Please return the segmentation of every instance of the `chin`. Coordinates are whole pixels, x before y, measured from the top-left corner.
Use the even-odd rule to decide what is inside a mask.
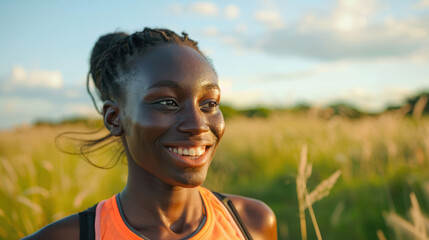
[[[192,188],[197,187],[203,184],[206,178],[207,173],[200,173],[190,172],[186,172],[178,179],[177,180],[174,185],[186,188]]]

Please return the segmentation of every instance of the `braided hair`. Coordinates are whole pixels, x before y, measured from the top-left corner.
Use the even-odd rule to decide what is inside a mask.
[[[98,107],[90,88],[90,79],[92,79],[98,96],[102,101],[109,100],[114,100],[121,96],[121,86],[124,82],[120,78],[121,73],[127,69],[127,63],[131,57],[141,54],[146,54],[155,47],[168,44],[174,44],[191,47],[199,53],[211,64],[210,60],[201,52],[197,45],[197,42],[189,38],[187,34],[183,32],[179,35],[172,31],[167,29],[158,29],[144,28],[143,31],[136,32],[130,35],[124,32],[109,33],[100,37],[93,47],[90,58],[90,67],[86,81],[86,88],[97,111],[101,114],[103,114]],[[90,164],[99,168],[108,169],[114,167],[125,153],[119,137],[116,137],[110,133],[102,137],[94,139],[88,139],[88,136],[101,132],[105,128],[103,127],[95,131],[86,133],[76,132],[66,132],[57,136],[56,141],[57,148],[64,152],[69,154],[80,155]],[[110,161],[101,165],[95,163],[90,160],[88,154],[98,151],[113,144],[118,149]],[[73,141],[78,143],[75,150],[71,151],[66,150],[61,146],[60,141],[63,138]],[[85,139],[74,137],[75,134],[84,135]]]
[[[90,61],[90,69],[87,76],[87,90],[98,112],[101,113],[96,104],[93,96],[90,90],[89,85],[90,77],[92,77],[98,95],[102,101],[115,99],[120,93],[120,83],[117,79],[121,69],[126,69],[126,63],[129,58],[138,54],[145,54],[154,47],[166,44],[177,44],[191,47],[207,59],[197,46],[197,42],[189,38],[187,33],[182,32],[181,36],[170,30],[166,29],[155,29],[145,28],[140,32],[136,32],[130,35],[123,32],[110,33],[100,37],[96,43],[92,51]]]

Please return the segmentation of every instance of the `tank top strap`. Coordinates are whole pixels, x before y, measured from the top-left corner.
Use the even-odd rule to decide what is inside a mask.
[[[78,213],[79,219],[79,239],[82,240],[94,240],[95,238],[95,227],[96,209],[99,204],[98,203],[83,211]]]
[[[242,233],[246,240],[252,240],[252,238],[245,225],[243,221],[235,207],[232,201],[226,196],[220,193],[212,191],[213,194],[221,201],[228,211],[240,229]]]
[[[200,187],[201,196],[205,196],[208,205],[213,209],[212,214],[215,216],[211,217],[216,220],[216,225],[212,234],[214,237],[218,234],[216,229],[222,229],[219,231],[225,231],[225,235],[221,235],[224,239],[227,235],[231,239],[245,239],[247,240],[252,238],[240,217],[232,202],[229,198],[222,194],[215,192],[213,192],[203,187]]]

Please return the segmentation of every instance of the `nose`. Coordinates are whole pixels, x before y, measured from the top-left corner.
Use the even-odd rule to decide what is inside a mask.
[[[203,112],[202,113],[198,106],[193,106],[186,109],[187,108],[184,109],[183,114],[181,117],[180,122],[178,128],[179,131],[185,133],[189,133],[193,135],[198,135],[205,132],[208,132],[210,129],[206,121],[206,119]]]

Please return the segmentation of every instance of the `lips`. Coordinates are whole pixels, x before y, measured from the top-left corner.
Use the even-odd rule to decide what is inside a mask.
[[[203,166],[211,160],[207,152],[211,151],[211,146],[207,145],[200,145],[198,146],[166,146],[165,148],[170,156],[180,165],[184,167],[199,167]]]

